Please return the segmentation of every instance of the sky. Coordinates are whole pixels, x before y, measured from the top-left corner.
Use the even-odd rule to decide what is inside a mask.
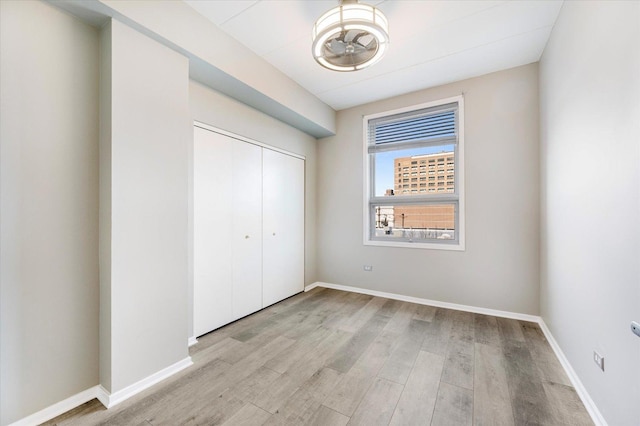
[[[397,151],[383,152],[377,153],[375,157],[375,196],[384,196],[386,189],[394,189],[394,160],[397,158],[419,155],[430,154],[442,152],[452,152],[454,149],[454,145],[448,145],[444,146],[441,145],[432,147],[424,147]]]

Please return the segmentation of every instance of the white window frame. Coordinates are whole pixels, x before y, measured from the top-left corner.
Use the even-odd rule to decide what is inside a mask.
[[[363,205],[363,244],[367,246],[376,246],[444,250],[465,251],[465,227],[464,164],[464,96],[457,96],[403,108],[363,116],[363,137],[364,185],[363,192],[364,196]],[[371,239],[371,229],[373,216],[370,208],[371,200],[374,196],[374,174],[372,158],[368,151],[368,126],[369,120],[377,118],[440,106],[453,103],[458,103],[457,122],[458,139],[457,143],[455,172],[456,180],[455,192],[458,197],[457,227],[456,231],[457,241],[437,240],[426,242],[414,242]],[[428,196],[435,201],[443,195],[437,193]]]

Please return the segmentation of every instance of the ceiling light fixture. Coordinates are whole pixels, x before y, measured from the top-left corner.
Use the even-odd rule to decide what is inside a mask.
[[[357,0],[342,0],[340,5],[324,13],[316,22],[313,28],[313,37],[312,52],[315,60],[324,67],[336,71],[354,71],[363,69],[379,61],[385,53],[389,43],[388,22],[385,16],[378,8],[365,4],[359,4]]]

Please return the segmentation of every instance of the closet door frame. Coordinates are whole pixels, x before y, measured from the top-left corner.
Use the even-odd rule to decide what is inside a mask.
[[[234,139],[245,142],[255,145],[277,152],[306,161],[306,156],[272,146],[231,132],[212,126],[206,124],[198,121],[194,121],[194,127],[196,127],[216,133],[227,136]]]

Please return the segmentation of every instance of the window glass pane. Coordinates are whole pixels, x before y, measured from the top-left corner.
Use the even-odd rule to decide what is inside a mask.
[[[402,241],[447,240],[456,240],[455,221],[455,204],[450,203],[446,204],[406,205],[385,205],[373,206],[373,217],[375,225],[375,238]]]
[[[375,173],[374,192],[375,196],[408,195],[420,194],[420,192],[408,190],[402,184],[410,179],[415,182],[419,176],[440,176],[447,180],[442,192],[451,193],[455,191],[454,179],[455,145],[442,145],[440,146],[428,147],[382,152],[371,154],[374,158]]]

